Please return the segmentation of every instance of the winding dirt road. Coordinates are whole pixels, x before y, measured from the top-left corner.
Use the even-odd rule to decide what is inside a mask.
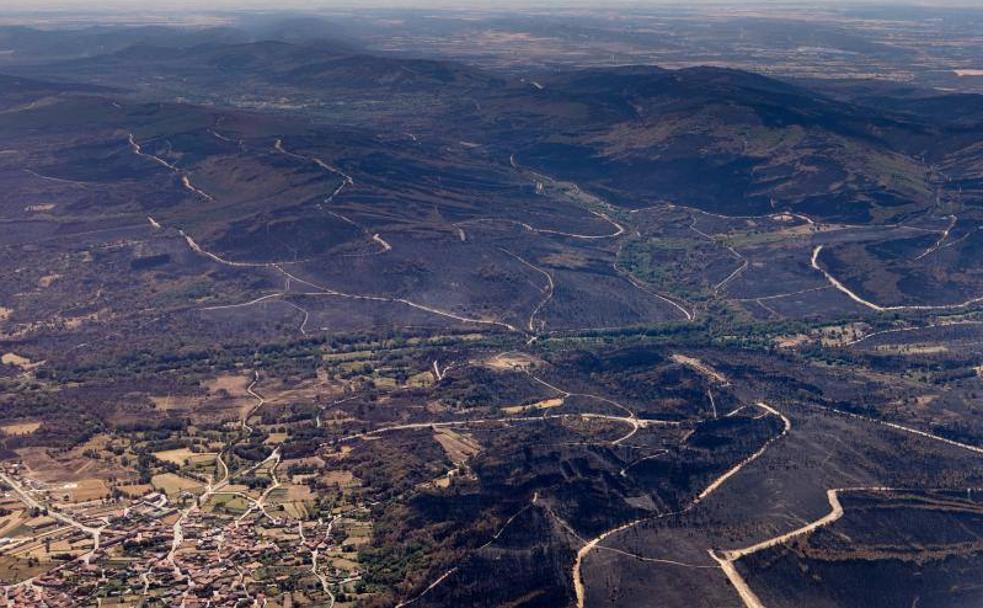
[[[400,304],[432,314],[470,324],[502,327],[513,332],[525,333],[505,321],[468,317],[415,302],[406,298],[347,293],[323,286],[301,278],[283,268],[284,263],[276,262],[255,263],[251,262],[237,262],[229,260],[202,248],[194,239],[179,228],[179,233],[192,251],[222,265],[239,268],[268,268],[278,272],[290,280],[318,290],[297,295],[338,297],[347,299]],[[244,303],[204,307],[203,310],[218,310],[226,308],[235,308],[253,305],[267,300],[289,296],[286,292],[278,292],[261,296]]]
[[[534,334],[545,329],[546,325],[546,321],[540,321],[538,328],[536,322],[536,317],[540,312],[553,297],[555,290],[555,283],[551,274],[545,270],[532,264],[522,257],[503,248],[500,250],[509,255],[517,260],[525,266],[543,275],[546,279],[546,286],[540,289],[544,296],[542,299],[534,308],[529,316],[527,327],[529,332]]]
[[[797,537],[809,534],[820,528],[834,523],[845,514],[839,499],[840,494],[846,492],[885,492],[908,491],[924,491],[911,488],[897,488],[878,486],[860,486],[829,489],[826,493],[830,508],[830,512],[818,519],[789,532],[767,539],[743,548],[719,551],[711,549],[707,552],[723,571],[739,595],[746,608],[765,608],[765,606],[740,574],[734,564],[737,560],[760,551],[783,544]]]
[[[924,250],[921,254],[914,258],[915,261],[919,260],[939,250],[948,239],[952,230],[958,221],[958,217],[955,215],[948,216],[950,221],[947,227],[943,231],[940,236],[934,244]]]
[[[790,430],[792,425],[789,418],[764,402],[759,402],[754,405],[764,409],[767,414],[778,416],[783,421],[784,427],[780,434],[771,438],[758,450],[728,470],[712,482],[688,505],[683,509],[677,512],[658,515],[654,518],[650,517],[642,518],[626,523],[604,532],[596,537],[587,541],[578,552],[572,570],[572,580],[576,598],[576,608],[584,608],[586,596],[586,588],[581,574],[583,560],[596,548],[609,549],[600,545],[602,542],[613,535],[636,526],[643,522],[661,518],[671,515],[677,515],[690,511],[721,487],[726,481],[735,475],[747,465],[761,456],[773,443],[786,435]],[[617,552],[641,559],[646,558],[629,553],[612,549]],[[672,560],[656,560],[670,562]],[[677,564],[685,566],[689,564]]]
[[[513,153],[509,160],[510,166],[521,174],[528,173],[538,183],[547,183],[562,189],[565,186],[574,192],[574,195],[567,195],[571,198],[575,198],[575,194],[590,198],[594,204],[603,208],[610,212],[613,210],[612,206],[599,198],[585,192],[576,183],[566,183],[528,169],[521,168]],[[531,229],[546,234],[554,234],[578,239],[591,240],[616,238],[626,233],[625,227],[604,213],[588,207],[587,211],[609,223],[616,229],[613,233],[602,235],[587,235],[544,229]]]
[[[833,287],[846,295],[852,300],[872,310],[879,312],[912,311],[951,310],[965,308],[983,301],[983,296],[970,299],[961,303],[946,305],[906,305],[882,306],[863,298],[848,288],[819,264],[819,257],[824,245],[817,245],[813,251],[811,262],[811,266],[822,274]]]
[[[138,156],[148,159],[164,167],[179,177],[182,187],[203,198],[209,201],[215,200],[212,196],[194,185],[190,178],[190,175],[182,171],[175,165],[155,155],[144,152],[140,144],[136,141],[132,132],[128,134],[128,143],[132,152]]]

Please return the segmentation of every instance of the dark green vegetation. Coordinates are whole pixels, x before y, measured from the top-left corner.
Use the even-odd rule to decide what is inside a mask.
[[[765,606],[875,605],[869,581],[892,590],[879,605],[978,603],[980,449],[983,201],[983,119],[977,98],[922,94],[916,104],[844,85],[822,91],[730,69],[634,67],[564,71],[534,80],[450,62],[370,54],[348,45],[213,38],[156,32],[147,45],[108,44],[106,53],[79,52],[97,43],[75,38],[48,61],[9,65],[0,82],[0,250],[0,416],[2,456],[48,484],[84,474],[105,482],[116,500],[151,481],[184,510],[197,500],[167,485],[184,483],[216,502],[208,516],[236,518],[270,496],[268,520],[341,522],[327,583],[310,557],[273,587],[300,605],[325,601],[329,589],[340,604],[446,606],[648,605],[657,589],[661,606],[735,606],[742,600],[714,556],[780,536],[827,515],[831,488],[867,488],[842,495],[844,515],[829,524],[731,561]],[[143,546],[116,529],[106,535],[131,558],[159,561],[174,536],[169,521]],[[130,565],[105,555],[124,596],[145,600]],[[210,492],[227,471],[243,494]],[[165,567],[153,587],[186,590]],[[110,592],[96,589],[73,598],[81,606]],[[18,557],[4,554],[0,574],[8,577]],[[886,581],[917,574],[922,582],[890,586]],[[186,587],[204,599],[211,586]]]

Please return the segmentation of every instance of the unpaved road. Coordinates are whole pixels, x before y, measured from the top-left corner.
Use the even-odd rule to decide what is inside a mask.
[[[817,245],[813,251],[811,262],[812,268],[823,274],[826,279],[834,288],[848,296],[852,300],[872,310],[879,312],[947,310],[959,309],[968,307],[983,301],[983,296],[973,298],[957,304],[941,305],[905,305],[883,306],[863,298],[851,290],[819,264],[819,257],[824,245]]]
[[[274,262],[262,263],[240,262],[231,261],[204,249],[191,237],[179,229],[179,234],[185,239],[186,243],[192,251],[222,265],[241,268],[269,268],[278,272],[290,280],[313,288],[318,291],[302,294],[312,296],[328,296],[356,300],[400,304],[436,315],[466,323],[502,327],[513,332],[521,332],[518,328],[504,321],[467,317],[418,303],[405,298],[346,293],[323,286],[301,278],[284,269],[282,263]],[[251,305],[270,299],[287,296],[283,291],[258,297],[246,303],[206,307],[205,310],[218,310],[224,308],[233,308]]]
[[[543,275],[546,279],[546,285],[540,291],[545,295],[542,299],[534,308],[529,316],[527,326],[528,331],[535,334],[539,330],[544,330],[546,326],[545,321],[541,321],[537,330],[536,317],[543,308],[553,297],[555,290],[555,283],[551,274],[544,269],[534,265],[522,257],[512,252],[505,249],[500,249],[504,252],[517,260],[525,266]]]
[[[764,604],[751,589],[734,565],[738,559],[787,542],[797,537],[809,534],[822,527],[834,523],[845,514],[839,499],[840,494],[846,492],[885,492],[918,490],[910,488],[897,488],[877,486],[861,486],[859,487],[836,488],[827,490],[827,497],[830,507],[830,512],[818,519],[789,532],[773,537],[743,548],[722,551],[708,550],[709,555],[721,568],[737,592],[746,608],[765,608]]]
[[[93,538],[93,549],[82,558],[87,564],[99,546],[101,535],[105,527],[96,528],[85,525],[64,513],[38,501],[16,481],[0,470],[0,478],[17,496],[23,502],[29,507],[41,511],[46,511],[49,516],[65,524],[81,531]]]
[[[783,420],[784,428],[780,434],[771,438],[758,450],[721,475],[707,486],[692,502],[679,512],[660,515],[655,518],[660,518],[670,515],[677,515],[690,511],[714,492],[729,479],[738,473],[741,469],[761,456],[773,443],[787,434],[791,428],[791,421],[783,414],[763,402],[754,404],[763,409],[769,414],[777,416]],[[576,608],[584,608],[586,595],[586,590],[581,571],[584,558],[596,548],[601,548],[600,543],[611,536],[654,518],[648,517],[626,523],[609,530],[586,542],[578,552],[572,570],[572,580],[576,598]],[[614,551],[642,559],[646,558],[618,550]],[[692,565],[679,563],[678,565],[687,566]],[[667,562],[672,560],[657,560]]]
[[[210,195],[194,185],[190,178],[189,174],[182,171],[175,165],[155,155],[144,152],[140,144],[136,141],[132,132],[128,134],[128,143],[132,152],[138,156],[148,159],[166,168],[179,177],[183,188],[190,191],[195,194],[204,198],[209,201],[216,200]]]

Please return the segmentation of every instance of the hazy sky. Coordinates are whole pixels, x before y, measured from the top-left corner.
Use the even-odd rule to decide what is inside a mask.
[[[833,9],[851,6],[892,5],[937,8],[959,7],[983,10],[983,0],[0,0],[0,25],[19,24],[111,23],[135,25],[145,23],[215,25],[227,22],[229,16],[220,13],[236,10],[274,12],[304,10],[329,15],[332,10],[355,14],[360,9],[390,8],[395,9],[484,9],[495,11],[577,9],[609,9],[665,6],[677,8],[719,6],[728,9],[773,9],[779,7],[792,10]]]
[[[694,4],[760,5],[769,4],[817,4],[814,0],[626,0],[611,2],[607,0],[102,0],[95,2],[91,0],[0,0],[0,12],[15,10],[84,10],[88,11],[149,10],[157,12],[244,9],[259,10],[312,9],[336,7],[352,8],[365,7],[397,7],[404,8],[461,7],[504,8],[577,6],[605,8],[613,4],[658,5],[673,5],[683,7]],[[828,0],[820,3],[845,5],[876,4],[888,4],[934,6],[980,6],[980,0]]]

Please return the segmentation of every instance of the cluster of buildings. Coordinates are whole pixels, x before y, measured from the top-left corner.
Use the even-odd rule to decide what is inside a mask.
[[[301,522],[288,519],[273,519],[257,509],[243,519],[236,515],[200,508],[182,510],[158,493],[136,500],[110,518],[102,519],[106,526],[98,548],[88,552],[88,559],[72,558],[48,567],[34,577],[4,588],[6,604],[16,608],[42,606],[60,607],[132,605],[201,606],[243,606],[264,605],[264,600],[291,596],[291,605],[328,605],[336,592],[350,587],[361,575],[351,559],[336,559],[346,553],[354,559],[354,546],[343,547],[347,535],[337,533],[355,521],[339,516],[324,520]],[[180,542],[174,547],[175,523],[180,518]]]

